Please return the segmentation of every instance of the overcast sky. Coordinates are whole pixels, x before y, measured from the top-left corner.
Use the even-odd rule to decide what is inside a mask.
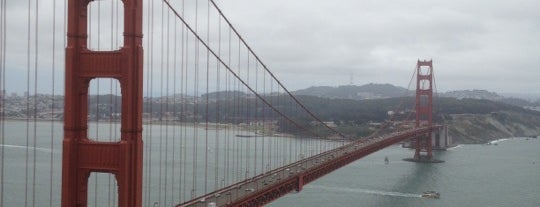
[[[313,86],[332,86],[347,85],[352,81],[356,85],[371,83],[386,83],[407,87],[418,59],[433,60],[437,90],[444,91],[471,89],[483,89],[501,93],[521,93],[540,94],[540,0],[454,0],[450,1],[426,0],[215,0],[219,6],[248,43],[277,77],[292,91]],[[7,91],[24,92],[29,85],[20,80],[33,79],[34,72],[26,70],[35,66],[34,43],[28,51],[27,41],[35,42],[35,12],[30,13],[31,32],[28,38],[28,1],[7,0]],[[52,67],[52,0],[39,2],[38,20],[40,33],[38,48],[40,52],[38,63],[40,68],[38,88],[50,88],[51,72],[43,69]],[[55,37],[56,58],[55,83],[58,93],[63,91],[63,0],[57,0],[56,32]]]
[[[534,0],[454,0],[450,1],[428,0],[294,0],[225,0],[218,3],[246,40],[288,87],[296,89],[317,85],[339,86],[349,84],[352,74],[354,84],[359,85],[369,83],[388,83],[406,87],[413,72],[417,59],[433,59],[437,87],[439,91],[445,91],[467,89],[484,89],[497,92],[540,93],[540,1]]]

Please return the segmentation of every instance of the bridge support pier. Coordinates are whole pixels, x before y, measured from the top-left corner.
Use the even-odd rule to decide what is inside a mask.
[[[304,182],[304,178],[301,174],[299,177],[298,175],[298,185],[296,191],[299,192],[303,190]]]

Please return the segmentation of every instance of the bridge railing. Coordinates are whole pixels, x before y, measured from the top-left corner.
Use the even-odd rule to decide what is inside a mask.
[[[396,143],[430,133],[437,126],[409,130],[385,135],[368,137],[352,141],[347,144],[295,162],[245,180],[196,198],[190,201],[177,205],[180,207],[195,206],[212,202],[219,202],[214,198],[227,194],[231,195],[231,191],[238,191],[241,187],[248,186],[252,186],[259,183],[264,180],[265,185],[261,185],[252,192],[236,197],[232,200],[227,200],[227,205],[235,206],[252,205],[263,205],[293,190],[300,191],[304,185],[314,180],[346,165],[362,157]],[[266,180],[271,180],[276,176],[284,176],[270,185],[266,185]]]

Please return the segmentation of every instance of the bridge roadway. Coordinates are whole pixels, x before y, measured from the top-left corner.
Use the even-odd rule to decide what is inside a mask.
[[[203,207],[226,206],[261,206],[270,202],[293,191],[301,191],[303,185],[308,183],[331,172],[367,155],[396,143],[425,134],[430,133],[433,129],[441,126],[434,126],[403,131],[382,136],[365,138],[355,141],[343,146],[296,162],[243,181],[176,206],[177,207]]]

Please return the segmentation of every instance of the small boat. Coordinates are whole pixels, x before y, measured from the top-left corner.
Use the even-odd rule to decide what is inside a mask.
[[[424,198],[430,198],[439,199],[440,197],[440,193],[433,191],[426,191],[424,192],[423,192],[421,196]]]
[[[386,156],[384,160],[385,164],[388,164],[389,162],[389,160],[387,156]]]

